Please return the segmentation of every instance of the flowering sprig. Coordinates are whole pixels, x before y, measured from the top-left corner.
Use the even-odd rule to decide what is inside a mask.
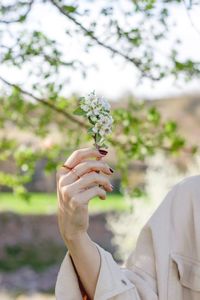
[[[108,148],[109,147],[105,144],[106,136],[112,132],[112,129],[113,119],[110,112],[110,108],[111,108],[109,103],[105,98],[101,97],[97,97],[97,96],[94,90],[93,92],[89,93],[86,97],[81,97],[79,100],[80,105],[74,112],[74,114],[78,115],[82,115],[86,117],[89,121],[92,126],[88,129],[88,133],[94,138],[94,145],[98,150],[101,146],[102,147]]]

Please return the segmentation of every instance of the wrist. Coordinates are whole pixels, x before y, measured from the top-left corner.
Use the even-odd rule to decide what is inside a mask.
[[[74,234],[70,236],[65,237],[65,243],[67,246],[72,245],[76,245],[84,242],[85,241],[89,240],[90,239],[87,232],[80,232],[75,234]]]

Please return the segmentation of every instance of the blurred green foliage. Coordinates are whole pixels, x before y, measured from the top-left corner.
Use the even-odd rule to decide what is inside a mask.
[[[28,141],[22,144],[15,138],[10,138],[5,135],[0,141],[0,160],[4,161],[14,159],[16,170],[15,174],[0,172],[0,184],[10,187],[23,198],[28,199],[29,195],[25,186],[32,178],[35,171],[36,161],[46,158],[45,173],[54,172],[61,162],[75,149],[81,147],[88,142],[90,138],[87,134],[88,125],[81,120],[81,116],[73,116],[73,112],[77,107],[77,95],[67,98],[63,97],[63,90],[66,85],[66,80],[61,75],[64,71],[69,69],[81,73],[86,77],[89,66],[78,58],[66,61],[66,53],[64,47],[53,38],[37,28],[26,26],[29,16],[36,2],[32,0],[25,1],[13,1],[9,4],[5,1],[1,1],[0,8],[0,62],[2,66],[9,66],[11,71],[13,67],[21,70],[25,65],[28,71],[27,82],[21,85],[5,80],[0,74],[0,80],[6,85],[0,95],[0,126],[2,131],[15,127],[24,132],[30,132],[39,140],[38,145],[32,145]],[[171,75],[176,79],[180,77],[186,80],[199,76],[200,66],[198,62],[180,58],[179,52],[180,42],[178,38],[174,40],[166,55],[168,60],[158,60],[157,46],[161,42],[167,40],[173,28],[170,22],[170,12],[174,5],[181,5],[179,0],[165,0],[159,1],[153,0],[129,1],[123,6],[123,1],[102,1],[94,11],[92,5],[85,7],[85,1],[71,1],[70,5],[64,0],[52,0],[46,1],[40,0],[40,5],[51,6],[66,22],[65,33],[67,39],[82,38],[83,42],[81,46],[84,52],[89,52],[97,45],[109,51],[112,56],[119,56],[134,66],[138,71],[138,80],[141,81],[145,78],[155,81]],[[116,168],[122,175],[122,191],[126,188],[128,180],[128,164],[134,160],[143,160],[147,157],[155,154],[158,149],[162,149],[170,154],[177,154],[180,150],[188,148],[186,141],[179,133],[177,124],[172,120],[164,122],[158,110],[154,107],[150,107],[143,102],[137,102],[130,99],[127,108],[113,108],[114,130],[109,139],[110,146],[114,147],[118,159]],[[54,143],[47,149],[39,146],[41,141],[51,134],[52,123],[62,136],[62,143]],[[189,9],[195,9],[196,2],[190,1]],[[191,153],[196,151],[196,147],[194,146],[189,148]],[[140,194],[137,188],[134,193]],[[12,24],[17,24],[16,28]]]

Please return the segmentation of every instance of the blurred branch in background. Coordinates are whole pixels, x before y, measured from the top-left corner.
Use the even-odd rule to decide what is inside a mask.
[[[138,81],[142,81],[145,77],[154,82],[170,76],[176,79],[180,77],[187,81],[198,77],[200,72],[200,66],[199,62],[190,58],[182,58],[179,52],[181,45],[180,37],[173,37],[173,41],[168,48],[160,49],[160,43],[167,40],[173,30],[173,26],[170,20],[170,13],[174,5],[183,5],[177,0],[168,2],[164,1],[159,2],[152,0],[135,2],[126,0],[113,2],[102,1],[89,6],[80,1],[72,1],[70,5],[65,1],[50,0],[46,1],[12,1],[9,5],[3,0],[0,5],[0,65],[9,69],[9,74],[19,72],[15,82],[1,71],[0,79],[3,84],[0,97],[0,124],[1,128],[0,157],[1,161],[13,160],[15,167],[14,175],[1,171],[0,184],[8,186],[27,199],[28,195],[25,185],[32,180],[37,160],[46,158],[45,171],[54,172],[62,160],[76,148],[88,144],[90,141],[87,135],[87,125],[81,119],[74,116],[72,112],[77,107],[78,95],[66,96],[67,77],[68,71],[86,76],[91,66],[79,57],[71,57],[66,49],[64,41],[68,41],[76,43],[83,53],[91,53],[97,46],[102,49],[106,49],[113,59],[118,56],[137,70]],[[179,132],[178,124],[172,120],[164,121],[159,110],[145,102],[138,102],[134,99],[130,99],[124,107],[113,108],[114,126],[114,133],[109,139],[110,144],[116,152],[117,162],[116,168],[122,176],[122,191],[126,190],[127,186],[129,173],[128,166],[133,161],[144,161],[146,157],[153,156],[160,148],[171,155],[186,152],[192,154],[196,152],[197,147],[187,143],[184,137]],[[53,9],[54,14],[63,21],[63,40],[61,41],[32,22],[30,27],[29,20],[34,9],[39,4],[43,7]],[[33,143],[29,140],[22,142],[16,136],[12,135],[13,128],[17,128],[21,132],[25,132],[34,137],[37,143]],[[43,138],[53,136],[51,145],[47,148],[43,147]],[[26,74],[24,81],[19,74]],[[160,52],[166,59],[160,59]]]
[[[16,175],[1,173],[0,180],[0,184],[12,187],[16,191],[27,197],[28,195],[23,185],[30,181],[34,173],[34,165],[38,159],[45,158],[49,159],[46,165],[47,170],[55,172],[57,166],[60,162],[63,154],[89,141],[86,133],[82,135],[79,134],[89,127],[81,121],[78,117],[74,117],[72,113],[76,104],[77,99],[70,100],[61,98],[54,101],[41,99],[13,84],[13,89],[10,94],[5,95],[0,99],[3,110],[0,114],[2,125],[5,131],[4,136],[1,142],[1,153],[0,160],[6,160],[13,156],[18,170]],[[132,100],[127,103],[127,108],[117,108],[112,111],[114,119],[114,134],[109,139],[110,145],[114,147],[118,158],[116,167],[122,176],[122,190],[125,189],[128,181],[128,166],[134,160],[143,160],[147,157],[155,154],[157,150],[161,149],[169,154],[179,153],[180,151],[192,154],[197,150],[195,146],[187,146],[185,139],[178,132],[178,127],[176,122],[170,120],[164,122],[158,110],[152,106],[148,107],[144,102],[139,103]],[[21,143],[13,138],[9,139],[6,135],[7,130],[13,127],[17,127],[21,130],[28,132],[41,138],[52,135],[51,124],[56,125],[57,131],[62,137],[62,143],[58,143],[54,142],[48,150],[37,147],[33,144],[28,145],[28,143],[22,147]],[[35,99],[35,103],[25,100],[23,96],[28,96]],[[61,103],[65,103],[67,110],[59,108]],[[135,193],[133,189],[130,193]]]
[[[186,0],[182,0],[184,4],[185,8],[187,14],[192,27],[193,27],[196,32],[200,35],[200,29],[198,28],[197,27],[194,22],[191,16],[190,11],[192,8],[192,1],[189,1],[188,6]]]

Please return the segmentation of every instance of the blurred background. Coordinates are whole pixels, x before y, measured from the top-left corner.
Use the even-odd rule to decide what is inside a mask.
[[[0,4],[0,300],[12,299],[23,300],[55,299],[54,292],[56,277],[61,263],[67,250],[60,236],[57,223],[56,170],[75,149],[92,146],[93,142],[87,132],[88,124],[82,117],[72,114],[78,105],[78,99],[94,90],[101,96],[106,97],[111,105],[111,112],[114,119],[113,131],[108,138],[108,155],[103,159],[115,170],[110,180],[114,186],[113,192],[108,194],[105,201],[95,198],[89,202],[90,220],[89,233],[92,239],[111,253],[117,262],[122,265],[134,247],[140,230],[174,184],[188,176],[199,175],[200,168],[199,141],[200,115],[200,4],[198,0],[132,0],[107,1],[85,0],[81,1],[51,0],[2,0]]]

